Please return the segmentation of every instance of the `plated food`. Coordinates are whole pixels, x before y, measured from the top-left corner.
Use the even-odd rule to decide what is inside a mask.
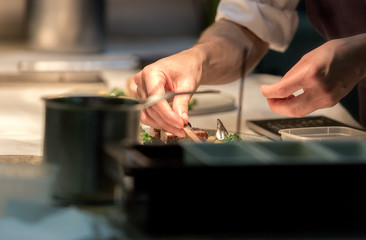
[[[141,129],[140,144],[172,144],[182,142],[193,141],[191,138],[187,136],[183,138],[180,138],[175,135],[165,131],[157,129],[151,128],[148,130]],[[193,126],[192,130],[199,138],[203,143],[222,143],[234,141],[245,141],[245,139],[239,134],[234,133],[230,134],[222,140],[218,140],[216,136],[216,130],[210,130],[195,128]]]
[[[195,128],[193,126],[192,131],[198,136],[199,140],[204,143],[223,143],[235,141],[265,141],[268,139],[263,137],[252,135],[240,133],[227,133],[225,137],[219,139],[215,136],[218,130],[211,130]],[[152,128],[147,129],[141,129],[139,143],[142,144],[167,144],[176,143],[180,142],[193,141],[188,135],[184,138],[180,138],[175,135],[165,131]],[[106,90],[98,92],[98,95],[102,96],[119,97],[136,97],[133,95],[133,91],[129,90],[131,87],[123,90],[116,87],[106,91]],[[192,97],[189,103],[188,108],[194,112],[195,108],[199,101],[198,100],[200,95],[197,95],[197,97]],[[192,113],[191,111],[188,113]]]

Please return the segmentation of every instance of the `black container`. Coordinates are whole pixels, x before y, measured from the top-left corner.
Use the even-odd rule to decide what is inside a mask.
[[[109,144],[122,141],[137,143],[138,138],[140,110],[138,108],[138,102],[130,99],[126,99],[111,97],[87,96],[60,96],[62,97],[45,98],[45,104],[46,108],[45,117],[44,156],[45,161],[56,164],[59,168],[59,173],[57,177],[53,192],[55,199],[68,202],[85,203],[92,203],[99,204],[113,201],[116,182],[108,171],[114,168],[113,161],[105,154],[104,147]]]

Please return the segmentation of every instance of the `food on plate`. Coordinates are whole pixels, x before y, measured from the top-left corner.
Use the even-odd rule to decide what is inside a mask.
[[[159,144],[163,143],[160,139],[152,136],[144,130],[141,130],[141,136],[140,143],[143,144]]]
[[[222,140],[217,139],[217,137],[216,136],[212,136],[208,137],[207,142],[210,143],[225,143],[235,141],[243,141],[243,140],[238,134],[234,133],[235,134],[230,134],[227,136]]]
[[[184,138],[180,138],[175,135],[165,131],[160,130],[160,139],[165,143],[174,143],[180,141],[191,141],[191,139],[190,137],[186,135]],[[192,128],[193,131],[202,142],[206,141],[208,137],[208,132],[206,131],[204,131],[198,128]]]
[[[137,87],[133,80],[133,78],[128,78],[130,79],[127,79],[126,87],[122,89],[119,87],[113,87],[112,89],[108,90],[102,90],[98,92],[98,95],[103,96],[113,96],[117,97],[124,96],[129,97],[136,98],[136,91]]]
[[[192,97],[189,102],[188,106],[188,110],[191,110],[193,106],[194,106],[198,103],[197,102],[196,98],[194,98]]]
[[[108,95],[110,96],[114,96],[118,97],[121,96],[125,96],[125,95],[124,91],[120,90],[120,89],[116,87],[112,89],[111,89]]]
[[[152,128],[151,127],[148,133],[147,131],[142,129],[141,132],[140,143],[143,144],[168,144],[175,143],[183,141],[191,141],[191,139],[187,136],[183,138],[180,138],[175,135],[170,133],[163,130],[156,129]],[[197,128],[191,128],[194,132],[199,138],[201,141],[206,142],[208,138],[208,132]]]
[[[116,87],[109,90],[103,90],[98,92],[98,95],[103,96],[113,96],[115,97],[126,96],[123,90],[120,89]]]
[[[150,130],[149,135],[153,137],[153,138],[160,139],[160,130],[155,128],[150,128]]]
[[[243,141],[243,140],[238,134],[234,133],[235,134],[230,134],[223,139],[222,141],[225,143],[225,142],[238,141]]]
[[[184,141],[192,141],[192,139],[187,136],[183,138],[180,138],[175,135],[165,131],[157,129],[151,128],[150,128],[149,132],[148,132],[144,130],[141,131],[141,136],[140,143],[143,144],[167,144],[176,143]],[[216,136],[212,135],[213,136],[209,136],[209,132],[198,128],[192,128],[192,129],[202,142],[211,143],[223,143],[235,141],[243,141],[243,139],[237,134],[230,134],[222,140],[218,140]]]

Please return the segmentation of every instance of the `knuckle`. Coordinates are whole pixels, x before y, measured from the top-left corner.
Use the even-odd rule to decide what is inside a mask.
[[[148,77],[148,75],[149,75],[147,71],[145,71],[145,69],[141,71],[141,77],[140,78],[141,82],[145,81]]]
[[[151,67],[149,66],[145,66],[143,69],[134,76],[135,83],[138,84],[138,82],[140,83],[146,79],[147,79],[151,72]]]
[[[146,66],[142,69],[141,74],[142,79],[146,79],[150,77],[149,76],[153,73],[155,68],[151,65],[148,65]]]
[[[310,76],[310,79],[314,80],[315,82],[319,82],[319,83],[323,82],[323,81],[326,77],[326,70],[324,66],[315,65],[311,65],[308,71]]]
[[[134,75],[133,79],[136,85],[139,86],[140,84],[140,83],[142,76],[142,71],[138,72],[138,73]]]

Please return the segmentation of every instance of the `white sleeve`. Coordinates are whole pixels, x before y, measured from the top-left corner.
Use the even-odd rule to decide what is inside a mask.
[[[285,51],[290,43],[296,31],[298,24],[298,15],[296,10],[299,0],[221,0],[217,9],[216,20],[225,19],[232,21],[249,29],[261,39],[269,44],[270,49],[281,52]]]

